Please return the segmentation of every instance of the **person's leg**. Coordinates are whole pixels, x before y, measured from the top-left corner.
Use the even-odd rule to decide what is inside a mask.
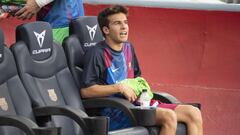
[[[156,121],[158,125],[161,125],[161,130],[159,134],[160,135],[175,135],[176,133],[177,121],[177,117],[174,111],[170,109],[160,108],[156,108]]]
[[[202,120],[202,118],[201,113],[199,109],[193,106],[189,105],[178,105],[175,109],[175,110],[177,117],[177,121],[183,122],[186,123],[188,130],[188,135],[203,135]]]

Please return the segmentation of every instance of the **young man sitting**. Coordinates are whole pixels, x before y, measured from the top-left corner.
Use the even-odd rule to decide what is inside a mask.
[[[99,13],[98,18],[98,22],[105,38],[105,40],[99,43],[93,48],[86,52],[84,59],[84,74],[83,72],[81,95],[84,98],[100,97],[111,96],[116,96],[120,97],[125,98],[131,102],[137,101],[137,97],[133,89],[119,82],[125,79],[131,78],[135,78],[141,75],[141,73],[137,58],[132,45],[128,41],[128,34],[129,30],[128,23],[128,11],[125,7],[117,5],[105,9]],[[201,113],[199,109],[189,105],[163,104],[156,108],[156,118],[157,124],[161,126],[160,135],[176,135],[177,120],[186,123],[188,131],[188,135],[201,135],[203,134]],[[111,108],[107,108],[103,110],[102,115],[109,116],[110,118],[110,130],[114,130],[131,126],[127,117],[120,110]]]

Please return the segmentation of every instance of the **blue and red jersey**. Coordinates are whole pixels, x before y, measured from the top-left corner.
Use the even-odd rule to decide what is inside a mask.
[[[104,59],[105,65],[107,69],[107,76],[106,80],[107,84],[114,84],[127,78],[134,78],[134,73],[132,67],[132,51],[131,47],[129,43],[125,43],[123,46],[122,51],[120,52],[115,51],[110,48],[105,48],[104,51]]]
[[[97,84],[103,85],[114,84],[122,80],[129,78],[134,78],[141,75],[141,73],[137,59],[132,45],[128,42],[124,43],[121,51],[116,51],[110,48],[105,42],[106,41],[102,41],[92,48],[87,51],[84,57],[84,67],[82,87],[88,87]]]
[[[84,58],[84,70],[82,78],[82,87],[89,87],[96,84],[105,85],[113,84],[118,83],[118,82],[128,78],[134,78],[141,75],[141,73],[137,59],[132,45],[128,42],[124,43],[121,51],[116,51],[112,49],[103,41],[99,43],[93,48],[88,50]],[[104,116],[106,116],[110,117],[110,130],[114,130],[122,128],[130,127],[131,125],[129,119],[121,110],[117,109],[110,108],[106,108],[100,113]],[[117,93],[119,94],[111,95],[123,98],[124,98],[121,94]]]
[[[38,13],[37,18],[37,20],[49,22],[51,24],[52,28],[59,28],[68,27],[70,20],[75,19],[80,16],[83,16],[84,14],[84,10],[82,0],[54,0],[54,1],[43,7],[41,9]]]

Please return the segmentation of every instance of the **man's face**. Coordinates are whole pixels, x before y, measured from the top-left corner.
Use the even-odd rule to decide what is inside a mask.
[[[127,41],[128,37],[129,28],[128,27],[128,21],[126,15],[122,13],[117,13],[119,14],[115,14],[108,17],[109,22],[109,26],[104,28],[104,31],[106,35],[106,39],[118,44]]]

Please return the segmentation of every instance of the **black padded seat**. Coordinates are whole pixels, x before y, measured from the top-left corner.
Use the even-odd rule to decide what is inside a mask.
[[[28,95],[18,75],[18,74],[14,58],[10,50],[4,44],[4,39],[3,34],[1,29],[0,32],[0,126],[0,135],[37,135],[35,131],[38,129],[40,130],[44,128],[39,128],[37,124],[35,124],[35,119],[32,108],[32,105]],[[48,134],[51,135],[55,135],[53,134]]]
[[[83,17],[80,17],[75,20],[72,20],[69,25],[70,36],[65,39],[63,43],[63,45],[67,59],[68,64],[71,72],[72,72],[74,79],[79,87],[80,87],[81,73],[82,75],[83,69],[83,56],[87,50],[96,45],[98,42],[103,40],[104,38],[100,29],[97,21],[96,16],[87,16]]]

